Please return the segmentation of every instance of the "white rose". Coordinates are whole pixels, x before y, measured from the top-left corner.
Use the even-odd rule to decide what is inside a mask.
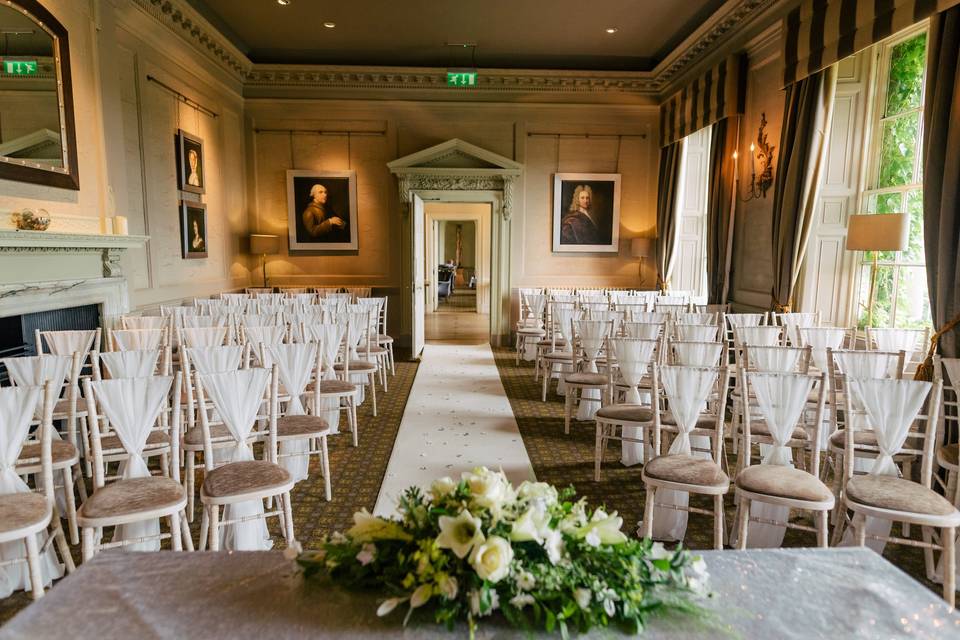
[[[435,541],[439,548],[451,549],[458,558],[464,558],[476,544],[483,542],[484,536],[482,532],[480,519],[473,516],[468,510],[464,510],[457,517],[441,516],[439,520],[440,534]]]
[[[448,476],[445,476],[436,480],[432,483],[430,491],[435,501],[438,500],[451,493],[457,488],[458,483]]]
[[[507,484],[506,479],[502,474],[493,472],[484,467],[480,467],[471,472],[462,473],[462,479],[466,481],[475,502],[482,506],[498,510],[507,497]]]
[[[591,590],[584,588],[578,588],[573,591],[574,598],[580,608],[585,610],[589,607],[592,597]]]
[[[498,582],[508,574],[514,554],[509,542],[500,536],[492,536],[483,543],[475,546],[470,559],[470,563],[480,578],[494,583]]]
[[[441,595],[447,599],[452,600],[456,598],[458,591],[458,583],[455,577],[447,575],[442,579],[438,585],[439,590]]]

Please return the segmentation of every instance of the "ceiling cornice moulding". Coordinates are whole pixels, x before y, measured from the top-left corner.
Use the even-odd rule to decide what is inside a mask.
[[[271,89],[302,90],[384,90],[410,93],[427,90],[441,91],[447,97],[464,97],[480,94],[492,95],[516,93],[644,96],[659,99],[672,92],[688,73],[741,33],[746,27],[778,5],[787,5],[793,0],[729,0],[650,72],[490,69],[479,69],[478,86],[467,89],[446,87],[446,68],[328,65],[254,64],[199,13],[182,0],[131,0],[136,5],[243,82],[245,88],[257,89],[258,98]]]
[[[251,68],[252,64],[245,54],[231,43],[198,12],[185,2],[173,0],[131,0],[135,5],[173,32],[181,36],[198,51],[213,61],[232,75],[242,80],[246,72]]]

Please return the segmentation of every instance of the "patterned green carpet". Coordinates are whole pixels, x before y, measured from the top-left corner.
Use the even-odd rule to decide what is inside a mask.
[[[593,422],[572,422],[570,435],[563,434],[563,398],[555,394],[552,386],[546,403],[541,402],[541,385],[533,379],[533,363],[521,361],[516,367],[514,350],[495,347],[494,355],[506,393],[509,399],[534,470],[538,480],[561,486],[571,485],[593,505],[606,505],[608,510],[616,510],[623,516],[625,533],[635,534],[638,522],[642,516],[645,499],[640,466],[624,467],[619,461],[621,450],[617,442],[609,444],[601,469],[601,482],[594,481],[595,426]],[[940,595],[942,587],[925,579],[922,550],[910,547],[887,544],[883,556]],[[691,549],[713,549],[713,516],[690,514],[684,544]],[[788,529],[783,543],[785,547],[816,546],[815,534],[802,531]],[[735,510],[732,490],[725,498],[725,517],[728,533],[734,522]],[[691,495],[690,504],[695,507],[712,508],[712,499]],[[913,537],[919,538],[918,527],[912,527]],[[899,534],[898,525],[893,532]]]
[[[349,528],[353,523],[352,514],[363,507],[373,511],[417,369],[419,364],[397,360],[396,376],[388,379],[389,393],[385,394],[378,387],[378,417],[373,417],[369,399],[358,408],[359,432],[359,446],[354,448],[344,420],[342,433],[329,438],[329,451],[332,474],[332,501],[325,501],[323,481],[317,457],[311,458],[310,478],[296,485],[292,495],[293,513],[296,538],[307,548],[317,545],[322,536]],[[32,601],[28,593],[19,591],[5,599],[0,599],[0,624],[4,623]],[[269,518],[269,527],[277,550],[285,547],[277,518]],[[199,537],[201,508],[197,499],[194,520],[191,526],[195,546]],[[75,563],[79,564],[81,551],[79,545],[71,548]],[[169,548],[169,541],[164,541],[163,548]],[[198,487],[203,477],[198,473]],[[166,521],[161,526],[166,531]]]

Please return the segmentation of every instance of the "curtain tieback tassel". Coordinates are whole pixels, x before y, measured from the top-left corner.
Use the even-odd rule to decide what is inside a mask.
[[[919,365],[914,377],[915,380],[932,381],[934,372],[933,361],[937,348],[940,337],[951,330],[960,323],[960,315],[959,313],[934,333],[930,340],[930,344],[927,355],[921,365]]]

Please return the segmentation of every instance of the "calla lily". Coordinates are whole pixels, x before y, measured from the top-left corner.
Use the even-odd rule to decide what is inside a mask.
[[[457,557],[462,559],[473,549],[475,545],[483,542],[485,538],[482,532],[480,519],[473,516],[468,510],[464,510],[457,517],[441,516],[438,523],[441,533],[436,539],[437,547],[451,550]]]

